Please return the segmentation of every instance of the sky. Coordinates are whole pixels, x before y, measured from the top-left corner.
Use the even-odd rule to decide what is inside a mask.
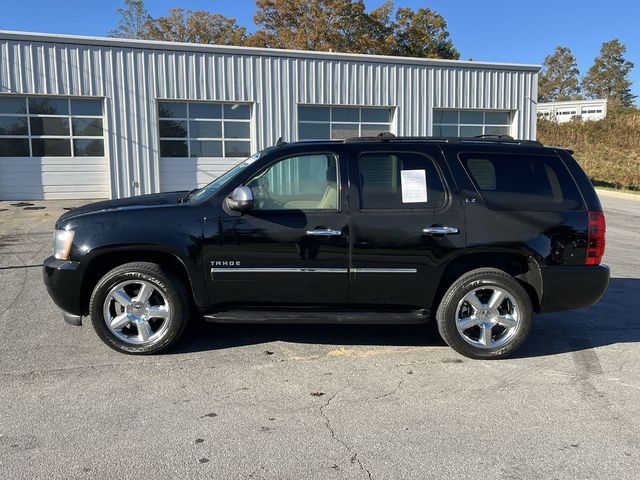
[[[604,41],[617,38],[627,46],[627,58],[636,65],[629,76],[633,82],[633,93],[639,97],[636,101],[640,104],[640,0],[610,0],[606,1],[580,0],[395,0],[394,5],[415,8],[428,7],[440,13],[448,23],[448,29],[456,47],[461,53],[461,59],[538,64],[559,45],[569,47],[577,58],[581,75],[587,72]],[[116,9],[122,5],[122,0],[3,0],[0,29],[10,30],[104,36],[117,24]],[[144,3],[152,16],[164,16],[170,7],[178,6],[194,10],[201,9],[218,12],[235,19],[250,31],[255,29],[252,18],[255,13],[255,2],[250,0],[148,0]],[[365,0],[368,11],[381,4],[382,0]]]

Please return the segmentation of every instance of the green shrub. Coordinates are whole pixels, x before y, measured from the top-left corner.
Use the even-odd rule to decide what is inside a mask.
[[[626,109],[608,113],[607,117],[600,121],[583,121],[577,120],[560,124],[539,118],[537,125],[538,141],[545,144],[566,147],[572,149],[575,157],[596,185],[635,190],[640,190],[640,111],[636,109]]]

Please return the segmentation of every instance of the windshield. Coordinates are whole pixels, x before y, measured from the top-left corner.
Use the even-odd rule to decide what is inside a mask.
[[[201,200],[209,197],[217,191],[222,186],[257,160],[267,151],[263,150],[252,155],[235,166],[219,177],[215,180],[203,187],[193,192],[191,196],[191,200]]]

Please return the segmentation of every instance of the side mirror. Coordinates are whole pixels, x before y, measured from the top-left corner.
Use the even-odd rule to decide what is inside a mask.
[[[254,204],[253,192],[250,188],[245,186],[241,186],[234,189],[232,193],[226,198],[226,206],[231,210],[242,212],[249,210],[253,208]]]

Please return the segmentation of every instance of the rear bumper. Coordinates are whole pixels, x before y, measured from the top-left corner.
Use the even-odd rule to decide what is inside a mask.
[[[603,265],[584,266],[551,266],[541,269],[543,284],[543,292],[540,309],[540,313],[544,313],[588,307],[598,302],[607,290],[610,276],[609,266]]]
[[[49,257],[44,261],[43,268],[43,279],[48,292],[55,304],[63,310],[71,320],[75,317],[79,317],[83,315],[83,307],[81,299],[82,285],[82,276],[79,270],[79,262],[64,261]],[[79,318],[74,321],[69,321],[67,323],[78,324]]]

